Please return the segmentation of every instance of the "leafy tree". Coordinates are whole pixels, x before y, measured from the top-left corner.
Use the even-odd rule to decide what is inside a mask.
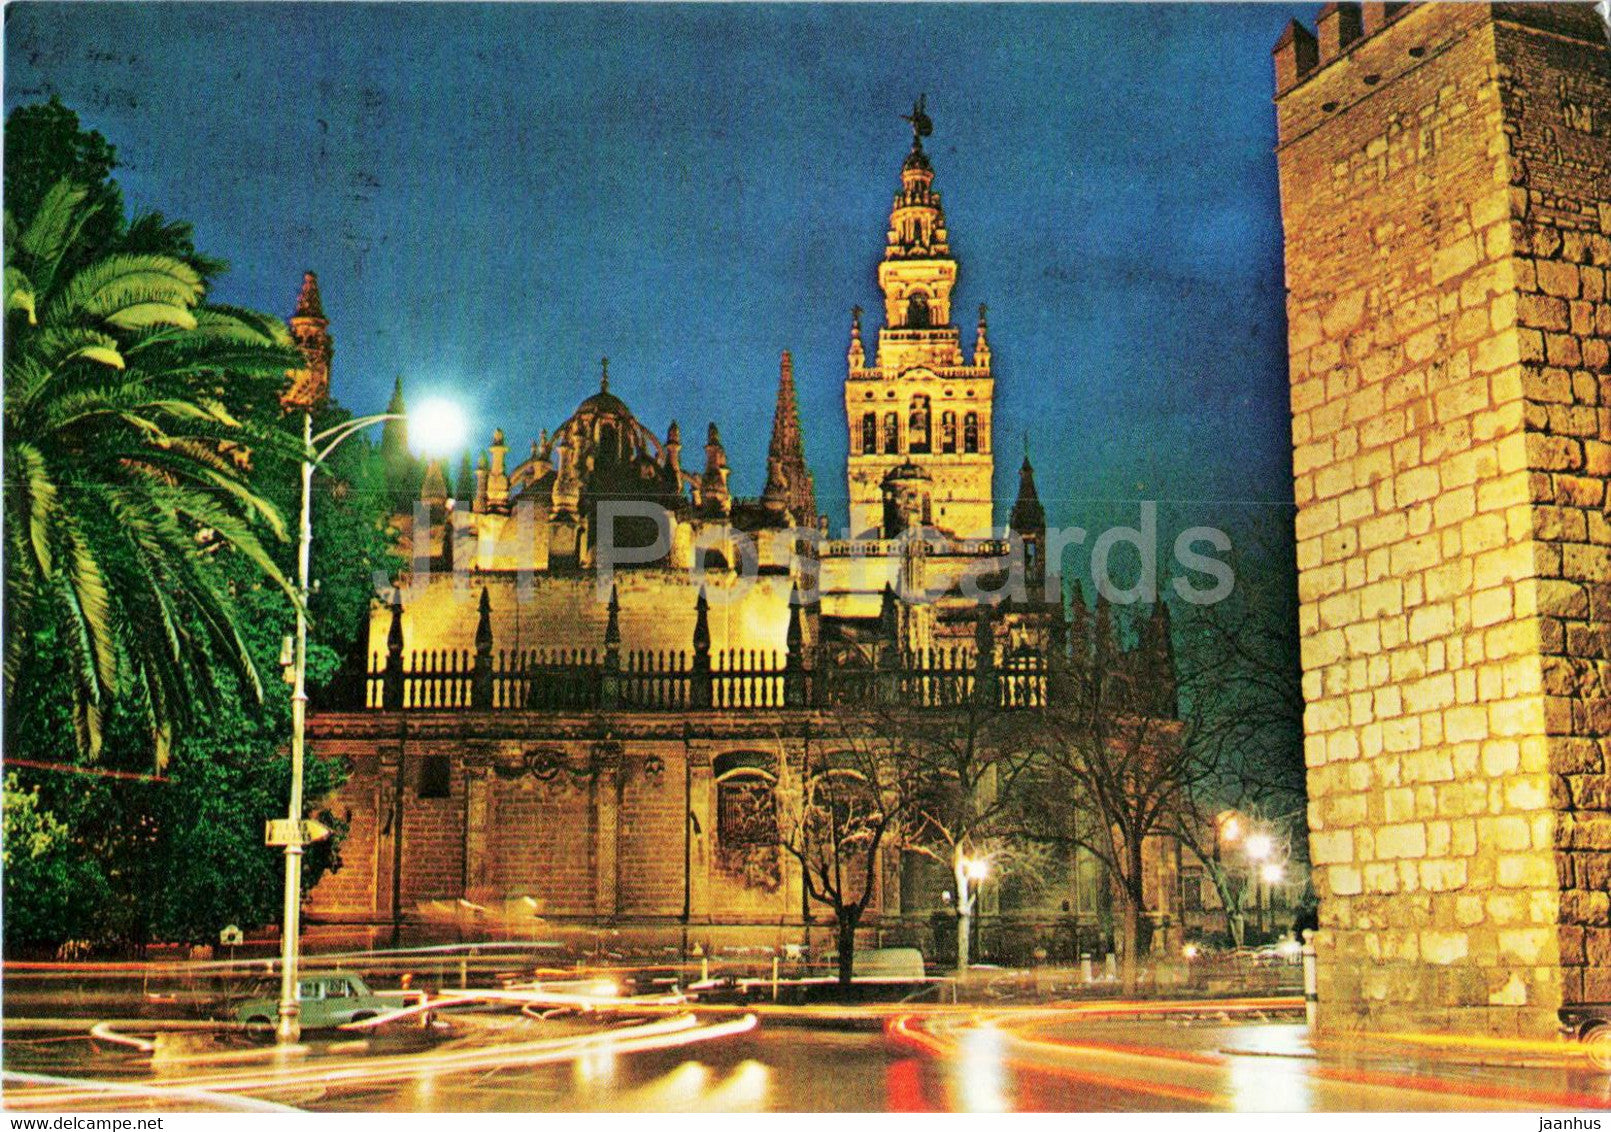
[[[19,816],[5,828],[5,940],[8,947],[75,940],[138,945],[153,939],[208,940],[227,922],[253,926],[278,918],[281,859],[261,843],[264,820],[283,814],[288,788],[289,689],[271,673],[295,615],[286,587],[296,551],[279,522],[299,501],[300,421],[281,412],[278,398],[287,371],[301,361],[278,319],[202,305],[206,274],[218,264],[188,253],[189,227],[152,214],[125,224],[104,139],[77,131],[76,117],[58,105],[14,111],[7,124],[6,214],[6,677],[5,748],[10,757],[62,766],[54,771],[19,767],[6,799]],[[309,652],[311,688],[316,696],[366,636],[372,571],[393,568],[379,461],[355,439],[316,476],[315,577]],[[164,778],[136,782],[69,773],[94,752],[100,769],[140,770],[168,758]],[[341,780],[339,761],[308,759],[307,797],[316,800]],[[304,884],[339,866],[339,849],[327,841],[309,851]],[[334,404],[320,414],[319,428],[346,416]]]
[[[4,197],[6,209],[23,228],[29,226],[55,186],[64,181],[86,189],[86,209],[82,248],[110,250],[123,223],[124,203],[119,185],[109,177],[117,165],[114,147],[99,132],[82,130],[77,114],[53,96],[48,102],[19,107],[7,117],[5,129]]]
[[[150,212],[126,221],[122,191],[110,174],[117,168],[115,148],[97,131],[82,129],[77,114],[53,97],[47,102],[18,107],[8,116],[5,129],[4,191],[6,207],[21,228],[27,229],[54,186],[63,180],[85,188],[87,215],[80,243],[65,252],[69,271],[86,265],[90,257],[118,252],[170,255],[185,260],[206,280],[223,273],[226,263],[196,252],[191,225]]]

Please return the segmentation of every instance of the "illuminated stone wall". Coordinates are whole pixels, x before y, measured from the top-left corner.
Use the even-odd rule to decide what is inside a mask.
[[[1311,845],[1320,910],[1321,1017],[1324,1027],[1415,1025],[1550,1035],[1562,1002],[1611,999],[1611,918],[1607,905],[1611,788],[1611,527],[1606,510],[1611,441],[1607,268],[1611,266],[1611,87],[1604,26],[1586,5],[1327,5],[1315,38],[1295,23],[1275,48],[1286,259]]]

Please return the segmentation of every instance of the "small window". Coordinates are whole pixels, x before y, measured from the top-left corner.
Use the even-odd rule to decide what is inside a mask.
[[[977,414],[971,412],[966,415],[964,422],[964,451],[971,454],[979,452],[979,431]]]
[[[954,454],[957,450],[957,429],[956,414],[951,411],[947,411],[942,414],[941,436],[942,440],[942,453],[947,454]]]
[[[423,799],[446,798],[451,797],[451,762],[449,757],[444,755],[427,755],[421,765],[418,789],[418,796]]]
[[[1186,913],[1203,911],[1202,887],[1203,873],[1201,869],[1187,868],[1181,870],[1182,900],[1182,908]]]
[[[899,413],[891,412],[886,414],[884,424],[884,454],[895,454],[899,452]]]
[[[909,451],[919,454],[927,454],[930,450],[930,404],[928,396],[918,395],[912,399],[909,417]]]
[[[864,413],[862,421],[861,450],[862,454],[876,454],[878,446],[877,441],[877,423],[876,414],[872,412]]]

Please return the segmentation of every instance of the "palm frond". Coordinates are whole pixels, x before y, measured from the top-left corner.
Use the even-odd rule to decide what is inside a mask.
[[[88,189],[64,177],[47,191],[27,229],[17,237],[16,244],[19,251],[28,257],[40,282],[52,278],[62,257],[94,210],[81,207],[88,194]]]
[[[169,256],[150,254],[115,254],[97,260],[82,268],[52,296],[47,306],[47,318],[52,321],[66,321],[81,317],[97,320],[108,320],[117,313],[132,306],[147,305],[170,306],[188,310],[199,303],[204,290],[200,275],[186,263]]]
[[[40,576],[49,576],[52,571],[53,559],[50,546],[50,534],[56,514],[57,490],[43,455],[31,444],[17,440],[7,455],[7,463],[14,471],[7,484],[7,495],[15,487],[26,501],[26,506],[17,508],[26,511],[30,545]]]

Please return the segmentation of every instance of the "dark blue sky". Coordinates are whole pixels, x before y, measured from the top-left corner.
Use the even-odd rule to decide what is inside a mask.
[[[214,297],[287,315],[305,267],[318,271],[336,342],[335,394],[355,411],[379,410],[397,373],[411,392],[448,391],[467,400],[480,438],[501,424],[516,454],[596,387],[599,355],[611,356],[612,387],[657,434],[674,415],[692,440],[712,418],[722,427],[740,493],[759,492],[780,349],[792,349],[819,496],[842,518],[845,435],[840,394],[851,305],[878,309],[875,267],[909,131],[899,117],[922,90],[936,127],[930,146],[961,272],[956,309],[970,344],[975,304],[988,302],[997,379],[998,496],[1010,504],[1026,428],[1052,522],[1095,522],[1100,500],[1185,499],[1199,522],[1228,499],[1291,503],[1288,410],[1270,48],[1287,19],[1312,5],[1080,6],[34,4],[6,7],[6,109],[56,94],[117,146],[127,201],[195,222],[198,245],[233,264]]]

